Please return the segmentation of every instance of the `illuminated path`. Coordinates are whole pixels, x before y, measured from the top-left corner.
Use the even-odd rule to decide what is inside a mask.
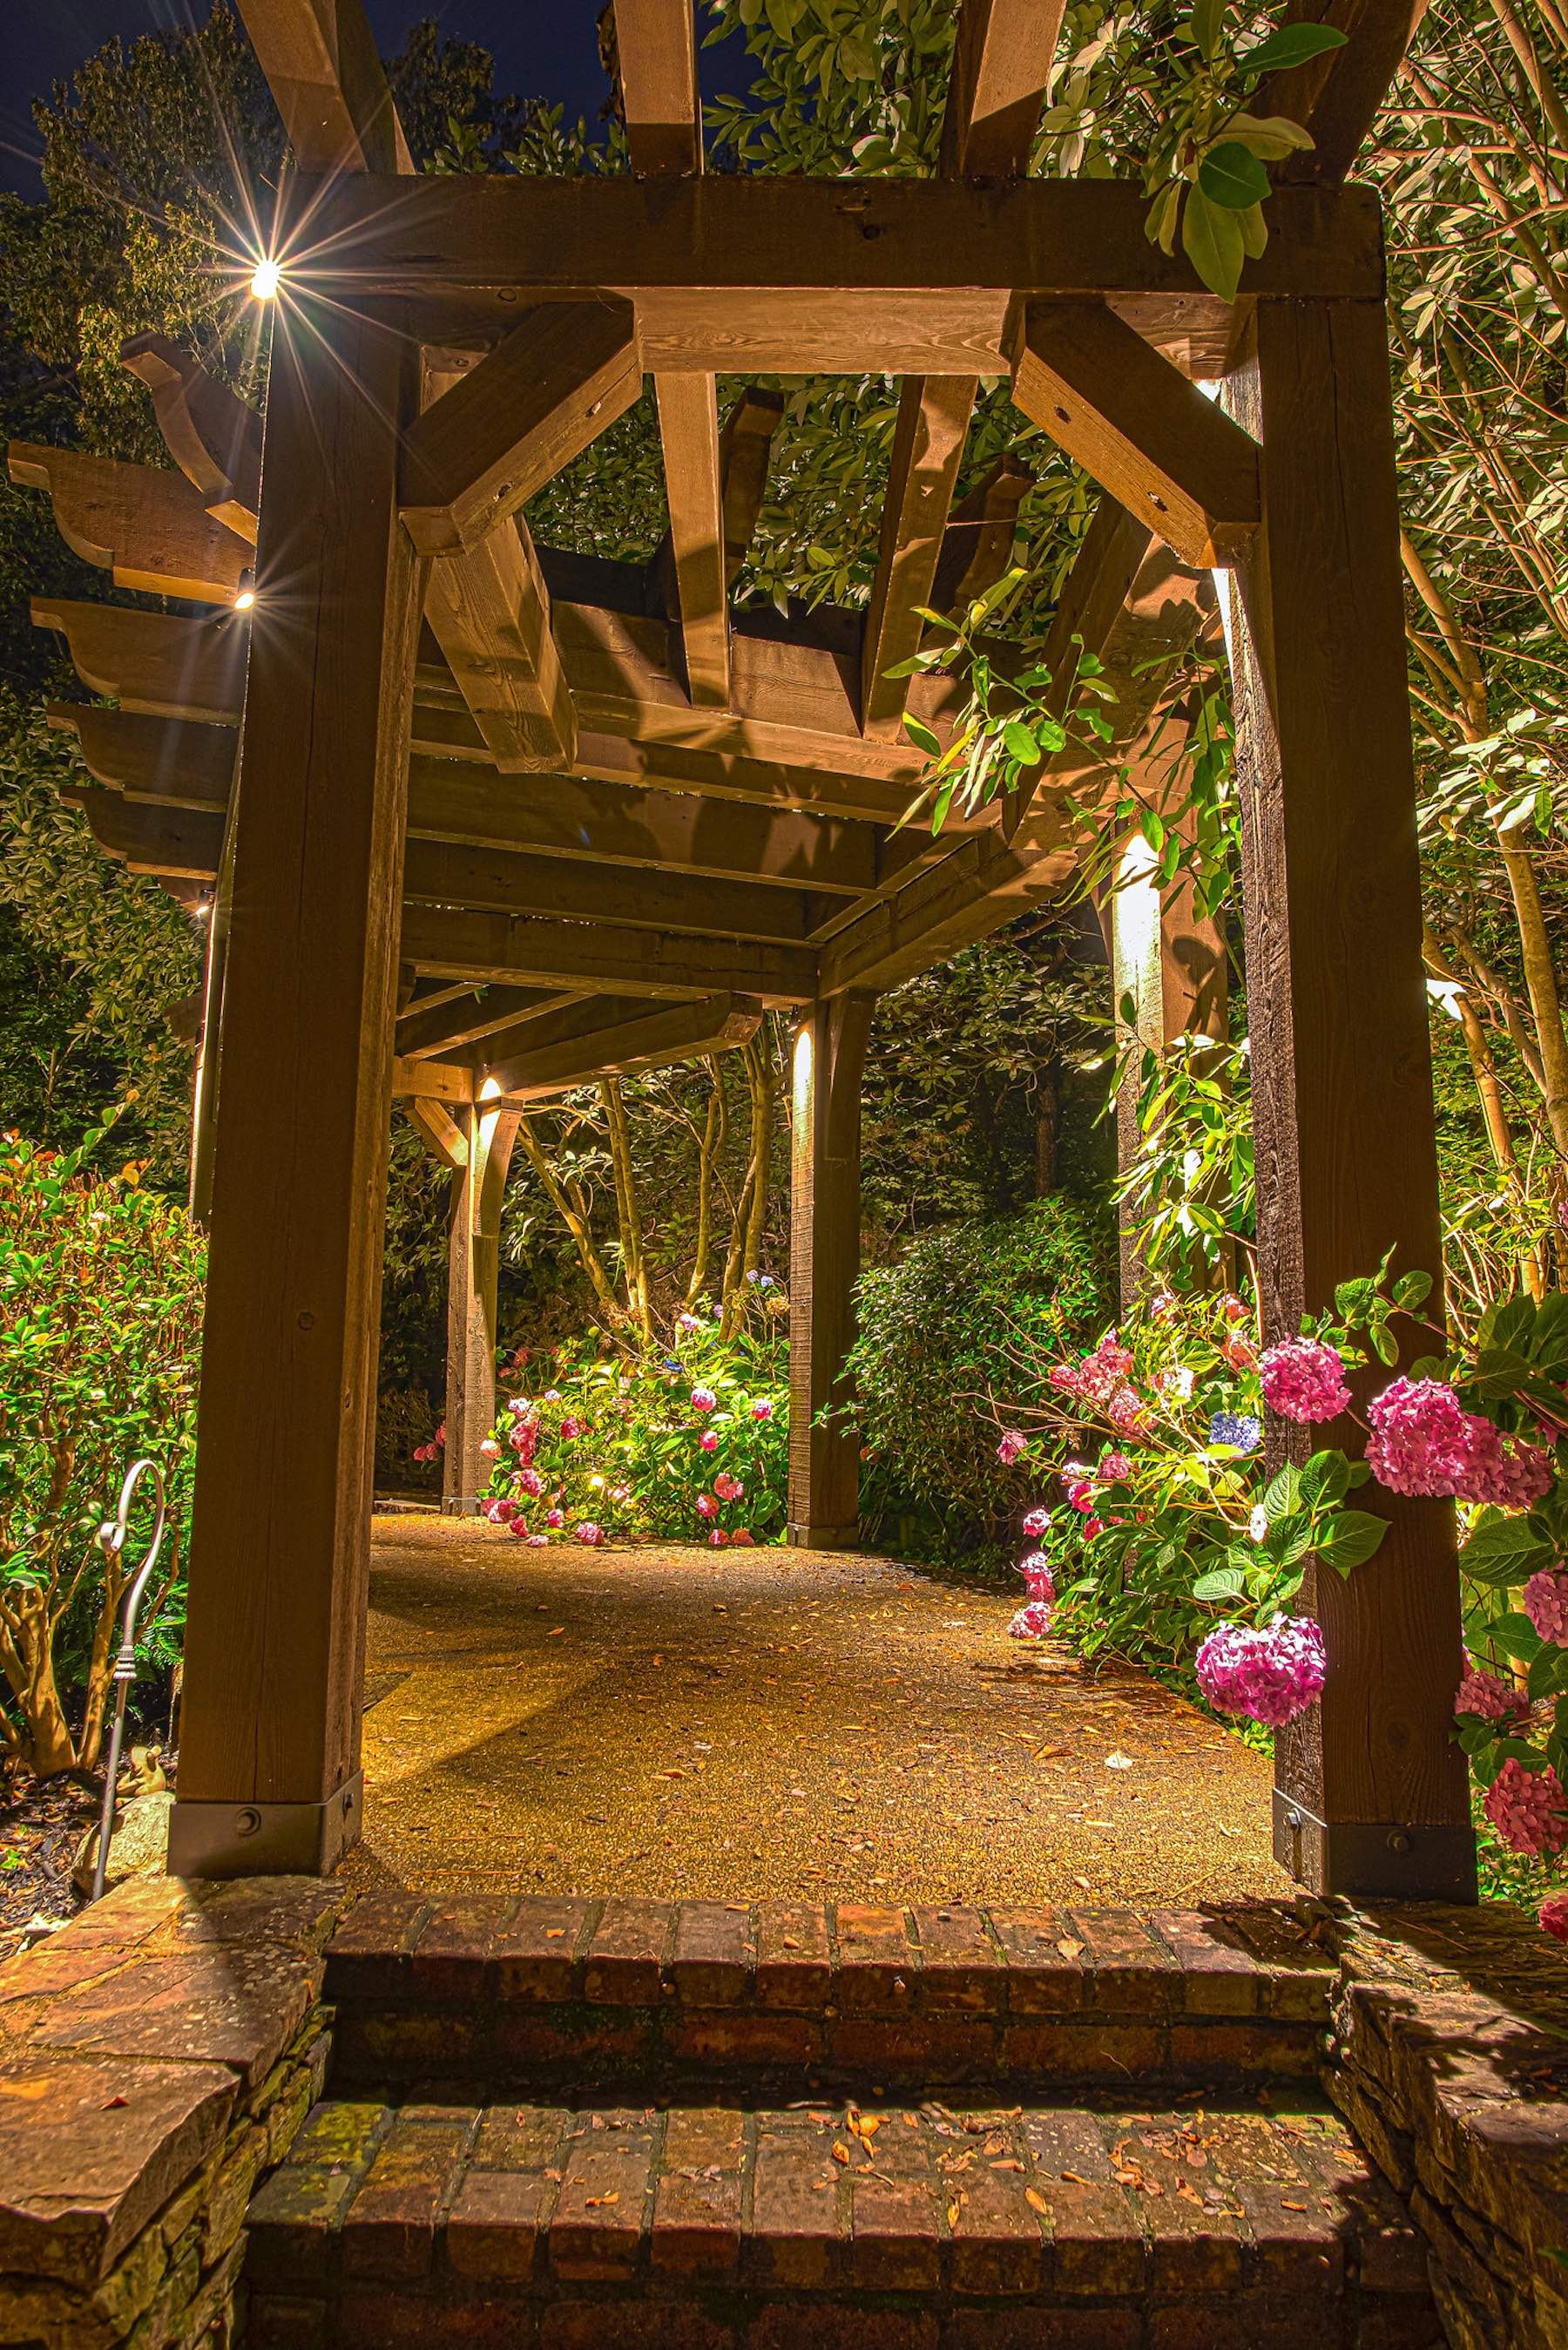
[[[1269,1854],[1269,1764],[1153,1680],[1123,1669],[1089,1679],[1063,1651],[1020,1646],[1005,1637],[1013,1600],[860,1555],[768,1550],[527,1551],[498,1529],[436,1518],[378,1518],[369,1628],[366,1835],[345,1872],[355,1886],[398,1882],[436,1891],[617,1892],[625,1896],[1123,1903],[1140,1907],[1288,1889]]]

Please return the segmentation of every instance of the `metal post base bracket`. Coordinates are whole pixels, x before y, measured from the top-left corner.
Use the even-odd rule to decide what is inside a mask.
[[[1273,1794],[1273,1854],[1278,1863],[1301,1883],[1318,1895],[1433,1900],[1457,1904],[1473,1903],[1479,1898],[1474,1837],[1469,1826],[1447,1824],[1429,1825],[1392,1823],[1324,1823],[1296,1799],[1277,1787]]]
[[[859,1546],[860,1532],[858,1522],[844,1526],[808,1526],[791,1523],[786,1528],[786,1539],[790,1546],[823,1550],[855,1549]]]
[[[360,1832],[363,1799],[363,1774],[358,1773],[320,1804],[263,1803],[241,1804],[176,1800],[171,1814],[168,1874],[182,1877],[222,1878],[278,1875],[327,1876]]]

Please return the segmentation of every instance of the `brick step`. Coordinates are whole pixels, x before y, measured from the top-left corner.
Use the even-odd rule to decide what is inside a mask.
[[[787,2091],[820,2084],[852,2090],[1141,2082],[1152,2090],[1312,2078],[1320,2060],[1335,1969],[1288,1903],[1240,1905],[1207,1912],[826,1908],[524,1898],[422,1902],[406,1894],[366,1895],[346,1913],[326,1953],[326,1996],[337,2008],[334,2084],[502,2083],[591,2089],[674,2081]]]
[[[1433,2350],[1441,2341],[1418,2238],[1337,2116],[1308,2097],[1276,2095],[1268,2105],[969,2103],[667,2103],[597,2108],[546,2103],[322,2101],[253,2202],[248,2220],[249,2350],[331,2350],[331,2345],[505,2345],[531,2350],[1036,2350],[1044,2344],[1089,2350]]]

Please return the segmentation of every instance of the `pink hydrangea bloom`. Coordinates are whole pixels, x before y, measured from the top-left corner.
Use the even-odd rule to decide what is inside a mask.
[[[1096,1467],[1096,1472],[1100,1479],[1108,1482],[1124,1482],[1133,1474],[1133,1462],[1124,1452],[1114,1451],[1102,1456]]]
[[[1521,1691],[1507,1680],[1467,1659],[1467,1668],[1455,1694],[1454,1709],[1456,1715],[1468,1715],[1493,1722],[1518,1720],[1529,1712],[1528,1702]]]
[[[574,1530],[575,1540],[589,1546],[597,1546],[602,1544],[605,1539],[604,1528],[597,1523],[592,1521],[583,1521]]]
[[[1260,1371],[1265,1401],[1280,1416],[1299,1423],[1312,1423],[1332,1419],[1349,1406],[1351,1396],[1341,1355],[1332,1346],[1306,1338],[1293,1338],[1266,1348],[1260,1360]]]
[[[711,1411],[715,1408],[718,1399],[715,1392],[709,1388],[699,1385],[691,1390],[690,1401],[695,1409],[704,1412]]]
[[[1023,1576],[1030,1599],[1052,1600],[1054,1596],[1054,1578],[1052,1562],[1044,1552],[1034,1551],[1026,1555],[1019,1564],[1018,1572]]]
[[[1538,1771],[1530,1770],[1511,1756],[1506,1760],[1482,1801],[1484,1813],[1509,1849],[1535,1856],[1560,1851],[1568,1839],[1568,1813],[1564,1809],[1564,1793],[1554,1769],[1549,1763]]]
[[[1251,1342],[1238,1332],[1232,1332],[1223,1342],[1220,1352],[1228,1367],[1239,1370],[1251,1368],[1257,1360],[1256,1351]]]
[[[1033,1508],[1027,1513],[1023,1521],[1023,1533],[1027,1539],[1038,1541],[1044,1534],[1050,1522],[1050,1511],[1042,1505]]]
[[[1545,1497],[1554,1482],[1555,1469],[1551,1452],[1519,1439],[1511,1439],[1482,1415],[1466,1414],[1465,1464],[1455,1489],[1459,1498],[1518,1512],[1526,1512]]]
[[[412,1458],[416,1462],[426,1462],[431,1461],[436,1457],[437,1449],[433,1443],[426,1443],[414,1449]]]
[[[1114,1430],[1121,1436],[1135,1436],[1146,1433],[1150,1424],[1150,1416],[1143,1401],[1130,1386],[1123,1385],[1115,1389],[1105,1402],[1105,1412]]]
[[[697,1496],[695,1506],[700,1515],[709,1519],[717,1513],[718,1504],[711,1494],[704,1492]]]
[[[1315,1621],[1277,1615],[1262,1629],[1231,1623],[1221,1624],[1208,1635],[1196,1654],[1195,1668],[1200,1687],[1216,1711],[1241,1715],[1276,1728],[1303,1713],[1321,1694],[1327,1670],[1322,1633]]]
[[[482,1440],[479,1449],[481,1455],[487,1459],[494,1460],[500,1458],[501,1447],[494,1440],[488,1438]]]
[[[1542,1901],[1538,1911],[1538,1919],[1542,1930],[1560,1941],[1568,1942],[1568,1892],[1548,1895]]]
[[[1522,1609],[1542,1638],[1559,1647],[1568,1647],[1568,1574],[1561,1566],[1543,1569],[1532,1575],[1522,1588]]]
[[[1048,1637],[1051,1631],[1052,1615],[1049,1604],[1044,1599],[1031,1598],[1011,1618],[1008,1627],[1009,1636],[1017,1639],[1037,1639]]]
[[[526,1519],[520,1515],[514,1515],[508,1523],[508,1531],[515,1538],[522,1540],[527,1537],[530,1532]]]
[[[713,1490],[716,1495],[724,1502],[731,1502],[742,1497],[744,1491],[743,1482],[728,1471],[721,1471],[714,1481]]]
[[[558,1530],[565,1525],[565,1518],[563,1511],[557,1507],[553,1507],[546,1513],[545,1523],[548,1527]]]
[[[1376,1478],[1392,1491],[1412,1496],[1451,1496],[1464,1471],[1467,1452],[1467,1416],[1450,1387],[1438,1380],[1400,1378],[1393,1381],[1367,1405],[1371,1434],[1366,1454]]]
[[[505,1524],[517,1514],[517,1506],[514,1502],[504,1499],[495,1499],[485,1504],[485,1514],[491,1523]]]
[[[1103,1404],[1127,1378],[1134,1367],[1133,1354],[1120,1344],[1118,1333],[1113,1329],[1106,1335],[1095,1350],[1075,1365],[1054,1365],[1049,1374],[1052,1383],[1083,1400]]]
[[[744,1546],[754,1546],[754,1537],[749,1529],[740,1527],[732,1533],[730,1539],[732,1545]]]
[[[759,1398],[753,1402],[751,1409],[752,1417],[756,1420],[763,1421],[770,1420],[774,1417],[774,1409],[773,1402],[768,1398]]]
[[[728,1544],[730,1538],[727,1533],[722,1529],[715,1527],[711,1532],[708,1539],[711,1546],[724,1546]]]
[[[711,1429],[703,1429],[699,1435],[700,1447],[707,1452],[718,1449],[719,1440],[717,1432]]]
[[[1226,1293],[1220,1301],[1225,1319],[1233,1325],[1248,1319],[1249,1309],[1238,1296],[1231,1293]]]
[[[997,1458],[1005,1466],[1012,1466],[1027,1451],[1027,1439],[1017,1430],[1005,1430],[997,1447]]]
[[[535,1533],[525,1535],[525,1546],[547,1546],[548,1537],[543,1534]]]
[[[582,1422],[574,1416],[569,1415],[563,1418],[559,1431],[561,1438],[566,1440],[575,1440],[582,1432]]]
[[[538,1497],[545,1490],[544,1480],[539,1471],[530,1467],[523,1467],[516,1474],[515,1484],[521,1492],[532,1497]]]
[[[678,1318],[678,1326],[683,1330],[690,1332],[700,1330],[702,1326],[700,1318],[687,1312],[682,1312]]]

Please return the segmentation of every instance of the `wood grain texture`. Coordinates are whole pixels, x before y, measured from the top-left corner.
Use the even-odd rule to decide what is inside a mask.
[[[1185,561],[1205,567],[1226,564],[1247,546],[1256,528],[1259,511],[1257,450],[1246,433],[1103,303],[1027,304],[1022,316],[1012,393],[1020,409],[1137,517],[1153,528]]]
[[[391,1045],[396,995],[410,684],[421,599],[416,562],[396,519],[397,423],[412,407],[407,360],[389,338],[340,322],[331,349],[279,335],[273,350],[257,578],[289,582],[288,617],[256,626],[245,700],[205,1330],[184,1691],[180,1802],[320,1804],[353,1777],[358,1761]]]
[[[13,440],[6,452],[11,481],[48,493],[57,527],[71,548],[86,561],[109,572],[116,587],[146,593],[172,595],[192,601],[231,605],[253,558],[251,545],[209,514],[197,491],[182,473]]]
[[[550,599],[525,527],[515,515],[462,553],[439,556],[430,566],[424,613],[492,757],[501,774],[547,772],[572,762],[576,748],[576,714],[552,626]]]
[[[474,1516],[490,1474],[490,1462],[479,1451],[495,1422],[499,1252],[503,1199],[518,1124],[517,1113],[472,1104],[459,1111],[456,1121],[464,1145],[462,1162],[454,1171],[450,1205],[444,1442],[442,1460],[442,1513]]]
[[[1416,818],[1386,350],[1382,314],[1372,306],[1305,304],[1260,311],[1256,356],[1233,387],[1236,409],[1262,442],[1263,526],[1255,556],[1238,573],[1231,596],[1257,1167],[1260,1275],[1266,1336],[1293,1334],[1302,1314],[1330,1306],[1337,1282],[1373,1272],[1390,1248],[1396,1270],[1441,1271],[1428,1032],[1422,965]],[[1303,1599],[1324,1627],[1330,1672],[1324,1700],[1279,1736],[1277,1783],[1323,1821],[1447,1830],[1462,1846],[1469,1822],[1464,1762],[1450,1734],[1461,1653],[1452,1508],[1447,1503],[1399,1499],[1373,1484],[1358,1499],[1388,1519],[1390,1532],[1374,1564],[1344,1579],[1309,1571]],[[1398,1856],[1380,1845],[1383,1882],[1343,1883],[1332,1852],[1303,1861],[1321,1890],[1375,1891],[1405,1883]],[[1351,1428],[1314,1431],[1319,1441],[1359,1444]]]
[[[421,551],[437,555],[472,546],[513,514],[638,399],[642,384],[632,308],[625,300],[606,296],[536,306],[474,367],[459,376],[419,418],[407,433],[400,477],[404,523]]]
[[[962,0],[941,131],[940,168],[947,176],[1019,177],[1027,171],[1063,20],[1066,0]]]
[[[862,727],[868,735],[898,736],[911,680],[887,674],[919,651],[926,623],[918,615],[929,605],[978,383],[973,377],[907,378],[901,386],[884,505],[877,565],[867,616],[861,670]]]
[[[693,0],[616,0],[607,18],[617,85],[632,171],[641,178],[695,173],[703,167]]]
[[[725,993],[707,998],[651,1007],[628,1002],[616,1008],[601,998],[586,1004],[578,1015],[561,1015],[561,1033],[547,1039],[542,1034],[508,1057],[484,1063],[484,1078],[510,1101],[540,1099],[606,1076],[670,1065],[743,1044],[755,1034],[761,1019],[761,1006]]]
[[[444,1002],[417,1003],[400,1014],[396,1034],[396,1053],[401,1060],[450,1055],[476,1040],[487,1038],[503,1029],[521,1034],[526,1021],[542,1017],[576,1000],[569,993],[501,986],[472,991]]]
[[[790,1541],[808,1548],[853,1546],[858,1534],[858,1437],[843,1425],[817,1426],[818,1412],[846,1399],[843,1368],[854,1336],[854,1287],[860,1263],[860,1084],[876,997],[869,993],[848,993],[808,1006],[795,1032],[792,1050],[788,1522]]]
[[[728,991],[777,1003],[801,1003],[815,993],[818,957],[812,946],[731,937],[687,937],[610,923],[465,910],[441,905],[412,905],[404,910],[402,958],[421,973],[473,981],[494,981],[657,998],[692,998]]]
[[[1323,21],[1347,34],[1345,45],[1290,71],[1269,78],[1257,94],[1251,109],[1260,116],[1282,114],[1310,129],[1315,143],[1311,150],[1289,157],[1277,173],[1282,180],[1332,185],[1345,179],[1369,132],[1428,4],[1427,0],[1289,0],[1281,22]]]
[[[121,361],[149,390],[161,432],[173,460],[195,488],[205,509],[254,546],[259,495],[262,431],[260,417],[169,338],[155,332],[129,337],[120,346]]]
[[[238,0],[239,13],[270,88],[300,171],[306,172],[411,172],[413,166],[369,24],[359,0]]]
[[[728,708],[731,697],[729,615],[721,445],[715,380],[706,375],[665,375],[656,378],[655,388],[665,475],[680,642],[688,693],[692,703]]]

